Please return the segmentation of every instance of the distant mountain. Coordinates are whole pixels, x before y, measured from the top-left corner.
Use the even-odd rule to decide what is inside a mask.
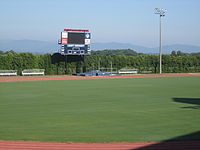
[[[200,46],[189,45],[179,44],[176,44],[172,45],[167,45],[163,46],[163,49],[165,53],[172,53],[170,52],[174,50],[178,51],[179,50],[186,53],[195,53],[200,52]]]
[[[27,52],[39,54],[49,53],[53,53],[58,52],[59,46],[56,41],[54,42],[47,41],[29,40],[0,40],[0,50],[6,51],[13,50],[16,52]],[[96,50],[115,49],[131,49],[139,53],[152,54],[157,54],[159,53],[159,49],[158,47],[154,48],[145,47],[137,45],[130,44],[128,43],[123,43],[111,42],[109,43],[92,43],[91,46],[92,50]],[[179,50],[186,53],[193,53],[200,52],[200,46],[199,46],[176,44],[177,45],[169,45],[163,46],[163,53],[165,54],[169,54],[174,50]]]
[[[57,43],[46,41],[30,40],[0,40],[0,50],[6,51],[13,50],[16,52],[27,52],[40,54],[49,53],[53,53],[57,51],[58,49],[59,48]]]
[[[93,43],[91,44],[92,50],[98,50],[113,49],[130,49],[134,50],[138,52],[148,49],[149,49],[149,48],[141,46],[129,44],[130,43],[123,43],[112,42],[108,43]]]
[[[91,45],[93,50],[97,50],[114,49],[131,49],[139,53],[151,54],[155,54],[159,53],[159,47],[152,48],[140,46],[127,43],[118,43],[113,42],[109,43],[94,43]],[[178,51],[179,50],[186,53],[193,53],[200,52],[200,46],[186,45],[180,44],[176,44],[174,45],[169,45],[163,46],[163,53],[165,54],[169,54],[174,50]]]

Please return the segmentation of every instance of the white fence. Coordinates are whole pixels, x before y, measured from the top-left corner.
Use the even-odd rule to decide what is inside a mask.
[[[0,70],[0,76],[17,76],[17,70]]]
[[[45,69],[26,69],[22,71],[22,75],[24,76],[29,75],[44,75],[45,73]]]
[[[138,69],[120,69],[119,72],[121,74],[137,74],[138,73]]]

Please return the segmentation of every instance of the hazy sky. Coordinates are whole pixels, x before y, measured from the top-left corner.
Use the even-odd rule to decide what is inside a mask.
[[[164,45],[173,44],[188,44],[200,46],[200,0],[0,0],[0,39],[7,39],[18,40],[25,39],[49,41],[57,41],[63,28],[88,29],[92,32],[92,42],[115,42],[130,43],[132,44],[150,47],[154,47],[158,46],[159,30],[159,15],[154,14],[154,10],[156,7],[167,8],[167,13],[163,20],[163,41]]]

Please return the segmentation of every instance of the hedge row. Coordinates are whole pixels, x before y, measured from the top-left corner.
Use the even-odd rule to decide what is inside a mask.
[[[83,71],[82,67],[84,63],[83,62],[83,57],[79,56],[70,56],[66,57],[59,54],[50,55],[50,54],[39,55],[35,55],[30,53],[9,53],[0,55],[0,70],[18,70],[18,73],[25,69],[46,69],[46,75],[65,74],[66,72],[70,74]],[[137,68],[140,72],[145,71],[151,71],[154,73],[159,73],[159,56],[153,55],[140,55],[136,56],[114,55],[110,56],[102,55],[91,55],[89,56],[85,56],[85,64],[87,67],[87,71],[96,70],[100,67],[101,68],[111,68],[111,64],[113,69],[118,70],[124,68]],[[163,72],[168,73],[191,72],[200,72],[200,55],[192,56],[181,56],[167,55],[163,55],[163,62],[162,60],[163,68]],[[64,62],[67,61],[67,63]]]

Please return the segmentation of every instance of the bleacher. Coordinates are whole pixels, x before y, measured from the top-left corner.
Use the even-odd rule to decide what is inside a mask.
[[[137,74],[138,73],[138,69],[120,69],[118,72],[121,74]]]
[[[0,70],[0,76],[17,76],[17,70]]]
[[[26,69],[22,71],[22,75],[24,76],[29,75],[45,75],[45,69]]]

